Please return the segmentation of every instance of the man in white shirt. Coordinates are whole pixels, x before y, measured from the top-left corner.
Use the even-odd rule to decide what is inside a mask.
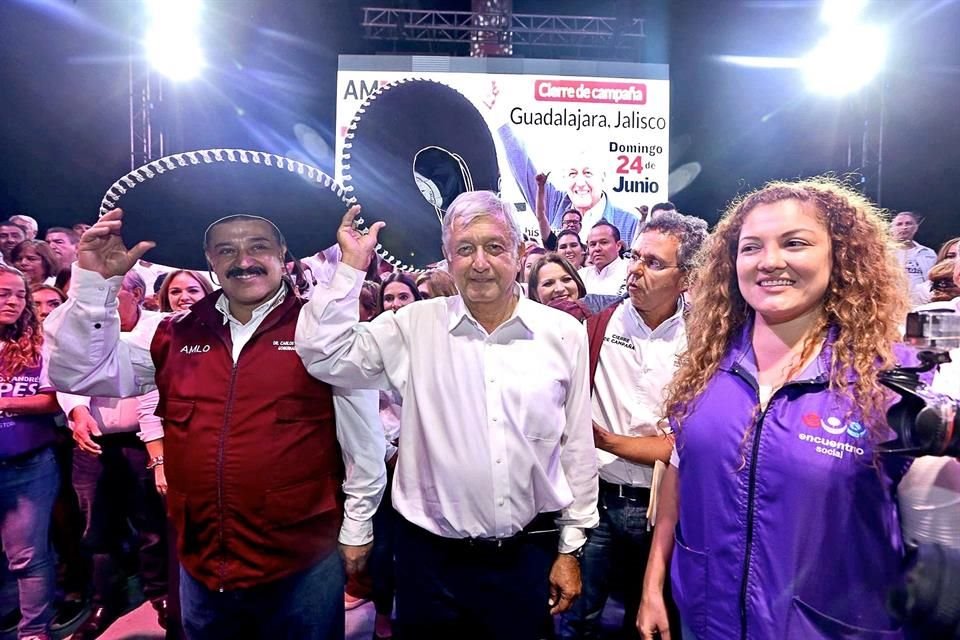
[[[163,505],[155,485],[146,444],[163,438],[161,419],[154,414],[158,401],[158,392],[154,390],[143,395],[129,398],[92,397],[57,393],[58,403],[66,415],[77,447],[73,454],[71,479],[85,521],[81,543],[90,565],[92,577],[91,614],[73,635],[74,640],[91,640],[101,635],[126,608],[126,586],[116,583],[122,541],[126,535],[128,518],[137,533],[140,574],[144,595],[157,612],[161,627],[167,628],[168,567],[167,524]],[[122,341],[148,343],[163,315],[141,309],[146,292],[144,282],[136,272],[128,272],[123,280],[118,302]]]
[[[516,283],[522,237],[508,205],[491,192],[462,193],[449,207],[443,221],[443,249],[461,295],[414,303],[369,323],[358,323],[358,297],[363,275],[382,223],[376,223],[364,237],[353,226],[359,206],[346,213],[337,236],[343,258],[329,286],[319,286],[302,314],[296,337],[297,349],[311,373],[334,384],[397,390],[403,399],[400,443],[393,487],[393,504],[400,516],[396,541],[397,632],[408,638],[539,638],[548,613],[564,612],[581,590],[577,554],[598,518],[596,463],[590,427],[586,336],[582,326],[570,316],[525,298]]]
[[[619,577],[624,597],[623,638],[638,638],[635,622],[640,599],[640,586],[650,542],[647,516],[655,461],[669,461],[673,438],[663,432],[662,395],[675,370],[677,358],[686,345],[683,295],[696,253],[708,234],[703,220],[673,212],[663,213],[642,226],[631,248],[627,281],[628,299],[588,319],[593,380],[592,411],[600,479],[600,524],[589,533],[581,563],[583,586],[581,597],[562,619],[561,638],[598,638],[600,631],[600,618],[613,582]]]
[[[930,300],[929,284],[927,280],[927,274],[937,260],[935,251],[914,241],[914,237],[919,229],[922,219],[916,212],[904,211],[897,214],[891,222],[891,234],[897,243],[897,257],[903,266],[908,279],[910,300],[913,305],[923,304]]]
[[[600,221],[591,227],[587,242],[590,265],[581,268],[578,272],[589,294],[620,295],[625,291],[628,262],[619,256],[623,246],[618,228],[605,221]]]
[[[374,393],[333,389],[310,377],[293,349],[294,333],[302,305],[283,278],[286,243],[280,231],[267,219],[246,215],[229,216],[210,225],[204,237],[205,257],[223,288],[161,323],[146,347],[119,340],[116,294],[121,278],[154,243],[142,242],[129,251],[121,240],[122,211],[114,209],[82,236],[68,302],[48,317],[45,327],[51,350],[51,377],[60,390],[94,396],[128,397],[159,389],[158,413],[164,420],[164,456],[151,462],[166,465],[168,512],[178,532],[183,626],[190,638],[258,637],[335,638],[344,636],[343,590],[345,569],[335,551],[338,542],[348,574],[361,570],[372,545],[372,517],[385,487],[384,447]]]

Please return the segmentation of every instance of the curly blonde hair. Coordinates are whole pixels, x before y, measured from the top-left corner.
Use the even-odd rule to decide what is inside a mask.
[[[30,285],[25,275],[17,269],[0,263],[0,273],[8,273],[19,277],[23,282],[25,290],[25,306],[17,321],[8,325],[0,325],[0,339],[7,344],[0,352],[0,380],[8,380],[28,367],[37,365],[42,358],[43,333],[33,301]]]
[[[825,225],[831,241],[832,271],[823,302],[823,314],[804,346],[802,359],[806,358],[825,337],[828,329],[834,327],[837,334],[831,352],[829,388],[851,399],[862,412],[871,431],[886,423],[876,420],[883,413],[887,395],[875,377],[878,370],[894,365],[893,344],[901,338],[900,326],[908,309],[906,280],[902,267],[897,262],[888,230],[887,216],[858,192],[830,177],[820,177],[796,182],[775,181],[732,202],[699,254],[693,280],[696,284],[687,323],[688,348],[680,358],[679,369],[666,390],[665,410],[681,425],[733,342],[751,317],[751,311],[739,290],[736,270],[737,246],[745,217],[757,206],[794,199],[811,208]],[[850,371],[857,377],[851,386],[847,382]]]

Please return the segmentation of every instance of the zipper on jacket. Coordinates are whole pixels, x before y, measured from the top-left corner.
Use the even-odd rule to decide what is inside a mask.
[[[218,514],[218,536],[221,556],[219,564],[219,573],[220,583],[219,592],[224,592],[226,561],[226,551],[224,539],[224,507],[223,484],[223,469],[225,445],[225,441],[230,421],[235,392],[235,386],[238,368],[238,363],[234,362],[231,373],[230,383],[224,413],[224,420],[221,430],[218,448],[217,463],[217,492]]]
[[[792,386],[802,386],[822,384],[823,380],[817,378],[813,379],[789,381],[774,391],[768,399],[766,407],[762,411],[754,426],[754,431],[748,485],[747,526],[743,568],[739,602],[741,630],[740,640],[747,640],[747,599],[748,581],[752,550],[754,530],[757,461],[762,427],[767,411],[771,405],[775,396],[783,389]],[[739,365],[735,365],[732,370],[749,382],[754,389],[758,407],[760,402],[758,383],[754,378]]]
[[[747,640],[747,600],[748,578],[752,553],[754,526],[754,506],[756,486],[757,461],[762,425],[767,411],[766,407],[761,413],[754,426],[754,434],[748,484],[747,527],[744,560],[740,593],[740,604],[741,640]],[[759,393],[757,393],[757,401],[758,407],[760,402]],[[772,396],[766,406],[770,406]]]

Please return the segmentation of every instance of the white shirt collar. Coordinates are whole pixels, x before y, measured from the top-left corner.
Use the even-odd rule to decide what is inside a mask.
[[[486,331],[480,323],[472,316],[461,295],[448,298],[449,304],[449,313],[448,330],[455,335],[464,335],[471,327],[486,336]],[[495,329],[494,333],[510,332],[509,335],[519,338],[532,337],[533,333],[528,322],[523,321],[527,313],[527,303],[533,302],[526,299],[519,284],[514,284],[514,293],[518,298],[517,303],[510,318]],[[513,333],[512,328],[515,324],[518,328],[519,333]]]
[[[608,275],[612,268],[618,267],[621,262],[624,262],[624,258],[618,256],[603,268],[599,269],[594,265],[589,265],[588,269],[591,269],[593,273],[602,278]]]
[[[286,285],[282,283],[278,290],[271,298],[254,309],[251,318],[251,322],[259,320],[266,316],[270,311],[283,302],[286,296]],[[229,321],[239,325],[245,324],[235,318],[229,310],[229,302],[224,292],[218,299],[215,306],[218,311],[223,315],[223,324],[226,325]]]
[[[675,312],[655,329],[651,329],[646,323],[638,311],[634,306],[629,297],[622,302],[626,307],[626,312],[627,318],[636,323],[639,328],[647,334],[651,334],[658,329],[665,329],[683,320],[683,314],[685,307],[682,297],[678,298]]]

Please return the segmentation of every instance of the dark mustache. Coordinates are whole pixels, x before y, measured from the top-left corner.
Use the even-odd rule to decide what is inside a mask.
[[[227,278],[231,278],[248,275],[266,275],[267,271],[263,268],[254,266],[249,268],[242,268],[236,267],[229,269],[226,275]]]

